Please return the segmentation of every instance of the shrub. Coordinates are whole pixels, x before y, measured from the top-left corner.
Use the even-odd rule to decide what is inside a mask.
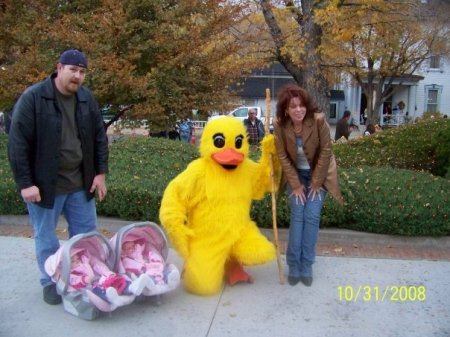
[[[433,134],[432,142],[432,146],[434,151],[433,156],[435,159],[435,164],[431,172],[435,175],[446,177],[448,180],[450,177],[450,122],[446,119],[441,119],[442,125],[445,126]]]
[[[444,136],[436,136],[441,140],[448,135],[448,125],[442,129],[442,124],[434,125],[432,121],[412,126],[412,132],[409,127],[384,132],[380,135],[368,137],[342,145],[335,146],[337,158],[341,165],[339,172],[341,189],[346,201],[345,207],[341,207],[328,195],[323,208],[321,226],[326,227],[337,227],[377,233],[405,235],[450,235],[450,204],[449,200],[450,180],[434,176],[425,171],[425,167],[436,167],[434,163],[420,163],[415,156],[429,162],[417,149],[425,149],[432,158],[439,158],[448,148],[431,142],[427,132],[444,132]],[[119,217],[130,220],[149,220],[158,222],[160,202],[166,186],[176,176],[193,160],[198,157],[197,148],[190,144],[163,139],[138,137],[125,139],[112,144],[110,148],[110,172],[107,177],[108,194],[106,200],[97,204],[99,215]],[[6,156],[6,137],[0,134],[0,214],[24,214],[26,210],[15,189]],[[253,203],[251,215],[258,225],[265,227],[272,227],[272,212],[271,197],[269,193],[264,199]],[[285,193],[278,193],[277,198],[277,221],[279,227],[289,227],[289,207]],[[423,172],[401,169],[393,169],[389,167],[408,166]],[[407,139],[403,136],[403,132],[415,137]],[[258,158],[259,153],[251,153],[252,158]],[[402,147],[404,153],[396,149],[396,145]],[[412,142],[411,139],[419,139],[421,142]],[[376,153],[377,159],[370,158]],[[411,143],[420,145],[415,147]],[[370,167],[363,164],[374,165]]]
[[[434,176],[426,172],[417,172],[401,169],[395,170],[385,167],[360,167],[340,170],[340,181],[342,192],[346,201],[343,221],[328,223],[324,220],[324,226],[329,225],[356,230],[387,234],[410,235],[450,235],[450,197],[448,192],[450,188],[450,181],[443,178]]]
[[[449,129],[449,123],[448,119],[439,118],[441,119],[429,119],[421,121],[415,124],[409,125],[399,128],[391,129],[342,144],[336,144],[333,148],[339,167],[345,167],[372,166],[388,166],[394,168],[408,169],[412,170],[434,172],[438,169],[439,164],[437,160],[438,153],[436,151],[436,143],[434,139],[434,135]],[[441,145],[442,148],[449,148],[450,144],[447,139],[444,139]]]
[[[438,118],[442,117],[441,113],[439,112],[424,112],[422,116],[423,119],[427,119]]]
[[[26,207],[16,189],[15,184],[11,170],[9,164],[7,157],[7,138],[6,134],[0,134],[0,214],[27,214]]]
[[[110,172],[107,179],[108,195],[103,202],[98,203],[98,213],[105,216],[114,216],[130,220],[149,219],[157,222],[159,218],[159,209],[163,193],[168,183],[183,170],[193,160],[198,157],[197,148],[193,145],[177,141],[168,140],[163,138],[152,138],[139,137],[135,138],[127,138],[114,143],[110,147]]]
[[[336,227],[376,233],[415,236],[426,235],[450,235],[450,199],[448,191],[450,190],[450,181],[424,172],[415,172],[408,170],[394,170],[382,167],[358,167],[360,168],[339,169],[339,177],[342,193],[346,201],[345,207],[341,207],[331,196],[327,195],[322,214],[321,227]],[[270,196],[266,196],[262,201],[255,202],[252,209],[252,216],[261,227],[272,227],[271,202]],[[289,204],[286,196],[283,192],[278,198],[277,205],[277,223],[280,228],[289,226]]]

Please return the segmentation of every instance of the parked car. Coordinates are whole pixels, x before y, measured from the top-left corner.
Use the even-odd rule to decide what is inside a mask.
[[[235,109],[228,113],[221,115],[214,115],[209,118],[208,121],[225,116],[230,116],[238,118],[242,120],[242,121],[247,118],[248,118],[248,111],[253,108],[256,109],[257,113],[256,117],[261,120],[264,125],[265,123],[265,115],[261,108],[258,106],[242,106]],[[270,132],[273,132],[272,117],[270,117],[270,124],[269,126]]]

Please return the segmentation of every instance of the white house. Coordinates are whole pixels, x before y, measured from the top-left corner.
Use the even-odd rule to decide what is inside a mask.
[[[387,123],[383,119],[383,115],[388,109],[393,110],[399,102],[404,102],[405,106],[403,112],[406,118],[400,122],[411,121],[418,117],[422,117],[425,112],[438,112],[444,115],[450,116],[450,58],[433,57],[426,61],[415,75],[411,76],[398,78],[394,79],[393,84],[397,86],[395,93],[380,109],[380,124]],[[354,119],[358,119],[359,115],[363,113],[366,106],[366,99],[359,86],[345,85],[342,88],[345,94],[345,108],[352,111]]]
[[[421,115],[425,112],[439,112],[450,117],[450,58],[433,57],[421,70],[420,75],[424,76],[424,80],[420,82],[417,88],[417,112]]]
[[[425,112],[439,112],[450,117],[450,58],[434,57],[424,63],[417,73],[413,75],[394,78],[392,84],[396,87],[393,96],[380,107],[380,125],[387,124],[396,125],[405,123],[409,121],[413,121],[418,117],[422,117]],[[276,108],[276,94],[279,88],[289,82],[293,82],[293,78],[280,63],[275,63],[270,67],[254,71],[251,76],[246,79],[237,91],[242,105],[252,105],[260,106],[265,113],[266,107],[266,87],[271,90],[271,111],[274,115]],[[350,110],[354,121],[357,123],[361,121],[361,116],[367,106],[367,101],[360,86],[355,85],[351,80],[346,84],[341,84],[337,90],[330,90],[330,107],[327,114],[330,124],[334,124],[342,117],[344,110]],[[399,117],[392,117],[388,123],[383,116],[384,112],[395,113],[395,108],[399,102],[404,102],[404,107]]]
[[[253,71],[252,75],[245,79],[241,85],[234,88],[239,97],[241,105],[254,106],[260,106],[265,114],[266,112],[266,89],[270,89],[271,99],[271,114],[274,115],[276,111],[276,97],[278,92],[281,87],[289,83],[294,83],[293,77],[290,75],[280,63],[274,63],[269,67]],[[345,96],[343,90],[330,90],[330,108],[327,115],[330,123],[335,124],[345,110]]]

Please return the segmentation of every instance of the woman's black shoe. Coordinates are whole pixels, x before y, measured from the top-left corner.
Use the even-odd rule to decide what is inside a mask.
[[[288,276],[288,282],[291,286],[295,286],[300,281],[300,277]]]
[[[308,287],[312,285],[313,278],[311,277],[300,277],[300,281],[306,286]]]

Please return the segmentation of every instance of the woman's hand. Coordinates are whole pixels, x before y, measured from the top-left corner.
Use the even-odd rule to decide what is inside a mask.
[[[304,205],[306,200],[306,196],[304,186],[301,185],[301,186],[293,190],[289,197],[294,197],[297,205],[299,202],[303,205]]]
[[[321,191],[325,191],[326,190],[322,187],[317,188],[319,189],[315,189],[311,186],[309,190],[308,196],[308,200],[314,201],[316,197],[322,202]]]

